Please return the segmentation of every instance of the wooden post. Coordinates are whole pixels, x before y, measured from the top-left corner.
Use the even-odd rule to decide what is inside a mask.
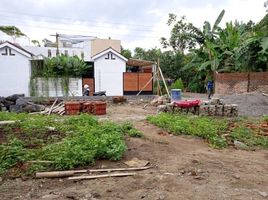
[[[162,72],[160,66],[160,60],[158,57],[158,69],[162,78],[165,88],[167,92],[168,97],[170,98],[170,94],[167,86]]]

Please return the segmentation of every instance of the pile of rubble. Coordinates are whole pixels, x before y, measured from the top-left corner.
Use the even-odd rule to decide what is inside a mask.
[[[27,98],[25,98],[23,94],[16,94],[6,97],[0,97],[0,111],[7,111],[19,113],[22,112],[29,112],[27,113],[35,112],[39,112],[45,109],[45,106],[34,103],[31,99]]]

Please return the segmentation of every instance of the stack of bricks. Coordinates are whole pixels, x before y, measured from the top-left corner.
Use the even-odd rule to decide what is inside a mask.
[[[220,99],[218,99],[214,98],[216,99],[212,99],[209,101],[204,101],[200,107],[199,114],[203,116],[221,116],[234,117],[238,116],[238,105],[236,104],[224,104],[222,100]]]
[[[95,115],[105,115],[106,113],[106,109],[107,105],[106,102],[98,101],[90,101],[80,102],[76,101],[78,102],[66,102],[65,105],[65,114],[68,115],[78,115],[81,113],[87,113]]]

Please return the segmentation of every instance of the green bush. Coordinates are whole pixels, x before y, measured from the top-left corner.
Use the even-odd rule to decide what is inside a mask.
[[[174,83],[171,84],[171,89],[179,89],[184,90],[184,88],[183,81],[181,79],[177,79]]]

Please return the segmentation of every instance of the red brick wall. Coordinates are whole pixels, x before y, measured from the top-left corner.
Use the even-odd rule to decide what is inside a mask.
[[[240,93],[256,91],[267,93],[268,93],[268,72],[252,72],[250,73],[220,73],[215,75],[215,93],[218,94],[229,94]]]

